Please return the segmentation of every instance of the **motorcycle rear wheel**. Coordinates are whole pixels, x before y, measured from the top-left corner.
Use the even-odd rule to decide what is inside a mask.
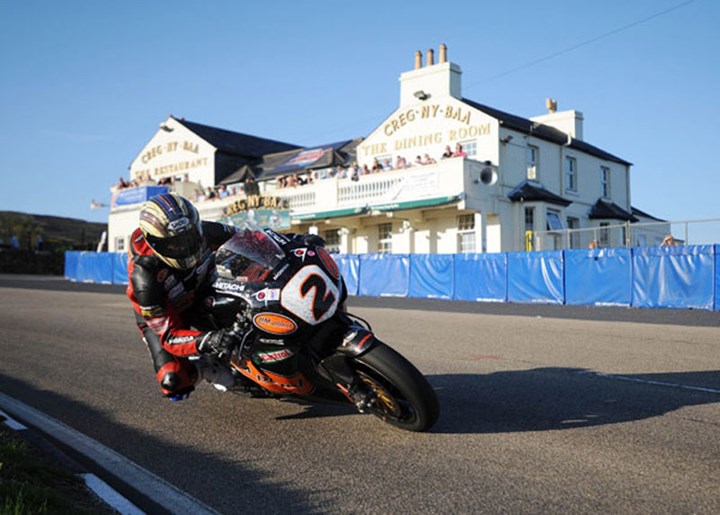
[[[439,415],[439,404],[435,392],[424,376],[406,359],[392,348],[381,342],[377,342],[370,350],[354,359],[355,373],[360,382],[370,391],[374,399],[369,408],[370,412],[384,421],[399,428],[411,431],[426,431],[434,425]]]

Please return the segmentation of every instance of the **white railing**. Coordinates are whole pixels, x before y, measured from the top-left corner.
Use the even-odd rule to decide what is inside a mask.
[[[402,182],[403,178],[393,173],[394,177],[372,176],[365,176],[362,181],[352,182],[348,183],[344,181],[338,185],[338,205],[342,206],[359,204],[359,202],[380,199],[384,196],[396,186]]]

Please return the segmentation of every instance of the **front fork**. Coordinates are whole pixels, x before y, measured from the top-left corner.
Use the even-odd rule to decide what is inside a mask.
[[[367,389],[363,383],[357,378],[354,368],[349,364],[349,359],[357,357],[371,349],[376,340],[373,333],[345,315],[343,318],[348,324],[346,332],[343,334],[341,342],[333,354],[323,359],[319,364],[320,368],[331,380],[335,385],[356,407],[361,412],[365,412],[374,400],[373,392]]]

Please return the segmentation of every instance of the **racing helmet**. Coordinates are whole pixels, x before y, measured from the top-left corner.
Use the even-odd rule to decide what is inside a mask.
[[[186,270],[195,266],[200,262],[204,249],[200,218],[197,210],[189,200],[175,193],[166,193],[157,196],[146,202],[141,209],[139,217],[139,226],[147,243],[158,257],[171,267],[182,270]]]

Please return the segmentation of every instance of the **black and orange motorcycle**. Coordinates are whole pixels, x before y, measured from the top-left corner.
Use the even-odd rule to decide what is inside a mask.
[[[425,431],[433,426],[439,416],[439,405],[435,392],[424,376],[405,358],[374,335],[368,323],[344,310],[345,286],[337,263],[321,244],[246,225],[241,229],[216,252],[215,261],[217,273],[212,284],[212,293],[206,300],[207,316],[215,327],[230,328],[243,338],[230,357],[230,366],[237,378],[235,389],[256,395],[281,397],[294,396],[309,400],[338,398],[340,394],[364,413],[371,413],[393,426],[412,431]]]

